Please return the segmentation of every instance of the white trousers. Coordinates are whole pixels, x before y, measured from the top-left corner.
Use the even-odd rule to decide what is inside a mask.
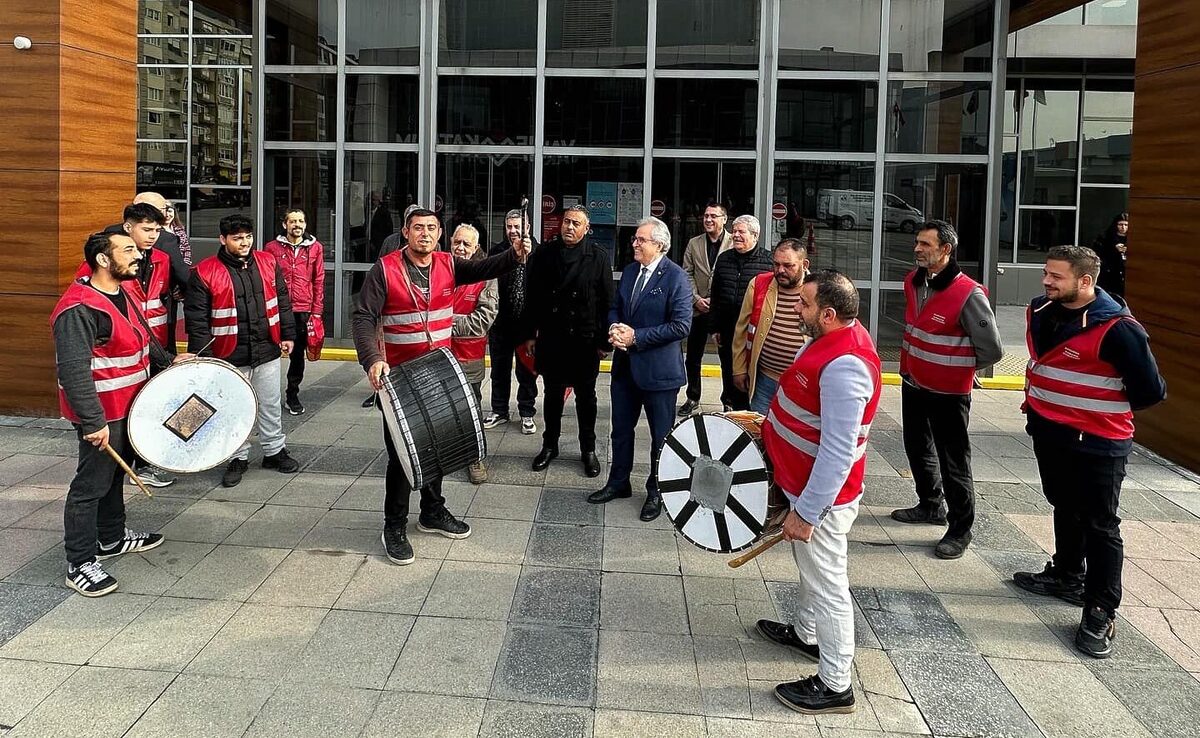
[[[237,368],[251,383],[258,402],[257,423],[259,441],[265,456],[275,455],[284,448],[286,440],[282,424],[281,360],[277,359],[256,367],[241,366]],[[251,444],[248,438],[235,455],[236,459],[247,460]]]
[[[853,610],[847,568],[847,535],[858,515],[859,501],[845,507],[830,511],[821,526],[815,529],[809,543],[793,542],[793,554],[798,568],[802,599],[798,612],[798,621],[792,625],[803,642],[818,645],[820,652],[818,675],[831,690],[843,691],[851,686],[851,670],[855,646]]]

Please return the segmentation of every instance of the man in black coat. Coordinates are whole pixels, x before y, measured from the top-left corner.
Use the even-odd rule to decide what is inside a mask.
[[[518,384],[517,405],[523,434],[531,435],[537,431],[534,419],[537,394],[536,376],[519,358],[515,361],[517,350],[522,341],[521,328],[525,306],[527,286],[525,265],[521,264],[513,271],[500,276],[498,280],[499,303],[497,317],[490,330],[488,340],[491,363],[491,411],[484,416],[483,426],[490,429],[509,422],[511,385],[514,368]],[[524,220],[524,236],[531,238],[535,254],[539,246],[538,241],[530,236],[528,222],[519,208],[506,213],[505,238],[490,248],[489,255],[496,255],[507,250],[522,237],[522,223]]]
[[[543,447],[531,464],[534,471],[544,470],[557,455],[566,390],[573,387],[576,400],[581,458],[585,474],[592,478],[600,475],[600,465],[595,453],[597,404],[595,387],[601,358],[608,354],[607,318],[613,290],[611,262],[607,251],[588,242],[589,216],[584,208],[575,206],[564,209],[561,233],[532,253],[527,266],[527,295],[524,311],[525,335],[534,354],[536,371],[543,377],[545,390]]]
[[[771,253],[758,246],[760,227],[758,219],[751,215],[743,215],[734,219],[732,226],[733,248],[720,254],[713,267],[710,297],[711,303],[710,328],[717,339],[723,386],[721,398],[725,410],[749,410],[749,395],[735,386],[732,380],[733,372],[732,347],[735,328],[749,284],[757,275],[775,269]]]

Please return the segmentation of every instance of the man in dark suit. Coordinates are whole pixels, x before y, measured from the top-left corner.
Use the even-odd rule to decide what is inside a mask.
[[[648,216],[639,222],[633,245],[635,262],[625,268],[609,315],[609,340],[615,350],[611,379],[612,459],[608,480],[604,487],[588,497],[588,501],[599,504],[632,494],[629,478],[633,463],[635,427],[644,407],[651,433],[651,470],[646,483],[647,497],[640,514],[641,521],[652,521],[661,513],[662,502],[657,485],[657,464],[660,451],[675,415],[675,400],[687,377],[679,342],[688,336],[692,318],[692,291],[686,272],[664,255],[671,245],[669,230],[661,220]]]

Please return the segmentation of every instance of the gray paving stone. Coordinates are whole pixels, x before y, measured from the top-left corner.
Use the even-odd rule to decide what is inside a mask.
[[[764,722],[755,722],[751,720],[709,717],[706,721],[708,738],[820,738],[825,735],[831,738],[879,738],[879,734],[865,731],[856,731],[848,734],[835,729],[824,732],[815,725],[792,725]],[[893,738],[893,734],[889,734],[889,738]]]
[[[520,571],[520,566],[469,562],[445,561],[440,570],[421,611],[421,615],[497,620],[507,620]]]
[[[300,474],[287,477],[288,481],[269,499],[273,505],[288,505],[328,509],[352,485],[353,477],[340,474],[321,474],[309,469]]]
[[[382,515],[370,512],[346,510],[330,510],[305,537],[296,548],[368,554],[382,554],[381,534],[383,527]],[[424,552],[417,550],[418,555],[425,556]]]
[[[933,592],[1003,597],[1015,597],[1008,586],[992,568],[973,550],[968,549],[958,560],[942,560],[935,555],[932,547],[898,546],[901,552]]]
[[[577,489],[546,487],[542,493],[536,516],[538,522],[559,523],[575,525],[603,525],[606,506],[588,503],[585,495]]]
[[[431,738],[475,738],[479,733],[486,702],[482,699],[469,699],[461,697],[397,692],[386,692],[381,695],[374,713],[361,734],[362,738],[393,738],[397,736],[419,736]]]
[[[802,602],[801,587],[798,582],[769,582],[767,587],[778,611],[780,620],[794,625],[799,619],[799,608]],[[854,628],[856,648],[883,648],[879,640],[870,624],[867,620],[856,598],[853,602],[854,610]]]
[[[552,627],[537,625],[511,625],[507,633],[492,688],[492,697],[513,701],[576,706],[589,706],[594,702],[598,643],[598,632],[591,629]]]
[[[363,476],[380,477],[385,477],[388,460],[386,451],[382,451],[367,467],[363,472]]]
[[[1024,660],[989,659],[989,664],[1037,725],[1047,736],[1067,736],[1082,738],[1105,738],[1109,736],[1129,736],[1133,738],[1150,738],[1150,733],[1130,713],[1114,694],[1083,665],[1076,663],[1049,664],[1041,663],[1034,665]]]
[[[330,607],[336,602],[366,557],[359,554],[346,554],[331,552],[297,550],[289,553],[287,557],[266,579],[248,600],[252,602],[283,606]]]
[[[1041,492],[1028,485],[1015,480],[1007,482],[1001,481],[981,481],[977,479],[975,486],[977,500],[985,503],[999,512],[1017,514],[1049,514],[1052,509]]]
[[[1200,724],[1200,681],[1179,669],[1151,670],[1112,668],[1096,668],[1092,671],[1141,723],[1159,738],[1190,738],[1196,736],[1196,726]]]
[[[287,677],[296,681],[324,683],[333,686],[344,686],[380,689],[384,687],[408,636],[415,618],[382,613],[334,610],[326,616],[302,653],[296,669]]]
[[[854,668],[856,700],[862,700],[874,714],[880,728],[889,734],[915,734],[928,735],[930,731],[911,694],[904,684],[885,651],[873,649],[858,649],[855,654]],[[829,718],[818,718],[818,722],[823,729],[829,727]]]
[[[282,684],[271,696],[257,715],[245,734],[246,738],[277,738],[284,735],[290,738],[355,738],[361,732],[375,707],[381,693],[377,691],[339,687],[330,685]]]
[[[752,717],[746,664],[741,647],[736,639],[728,638],[696,636],[693,641],[702,700],[703,715],[748,718]]]
[[[89,659],[89,664],[134,669],[138,668],[179,672],[187,665],[236,612],[240,606],[236,603],[216,600],[183,599],[164,597],[156,600]]]
[[[446,556],[450,560],[487,562],[492,563],[519,564],[523,562],[532,527],[532,523],[519,520],[471,517],[464,520],[473,528],[469,538],[452,541]]]
[[[0,461],[0,487],[6,487],[14,485],[39,473],[52,466],[61,463],[62,459],[58,456],[40,455],[29,453],[16,453]]]
[[[177,675],[172,673],[85,666],[80,668],[17,724],[9,736],[31,737],[52,736],[64,738],[94,738],[98,736],[122,736],[159,696]],[[103,705],[105,709],[96,709],[96,705]]]
[[[78,453],[78,440],[76,434],[51,431],[47,431],[47,435],[44,440],[27,448],[30,454],[51,455],[62,457],[76,457]]]
[[[542,490],[534,487],[486,483],[478,487],[468,512],[471,517],[523,521],[530,521],[534,520]]]
[[[876,589],[872,591],[855,589],[854,595],[874,633],[885,650],[901,649],[942,653],[973,653],[974,649],[962,630],[932,593],[897,590]]]
[[[1059,640],[1021,599],[963,595],[942,594],[939,598],[949,614],[962,629],[979,652],[984,656],[1043,661],[1076,661],[1075,657],[1069,648]]]
[[[126,735],[130,738],[140,738],[184,736],[199,738],[222,738],[242,735],[274,690],[274,684],[255,680],[205,676],[180,675],[150,707]]]
[[[602,569],[607,572],[625,572],[676,575],[680,574],[680,561],[673,531],[631,528],[608,528],[604,534]]]
[[[510,617],[510,621],[558,625],[595,627],[599,624],[600,601],[600,573],[591,570],[526,567],[522,569]]]
[[[601,627],[606,629],[676,634],[689,634],[688,617],[681,578],[674,576],[607,572],[602,575],[601,590]]]
[[[526,563],[532,565],[600,569],[602,560],[602,529],[595,526],[580,526],[536,523],[533,527],[526,555]]]
[[[675,712],[692,715],[700,715],[703,705],[691,638],[677,635],[601,630],[600,637],[597,707],[655,712]]]
[[[285,486],[293,482],[298,476],[264,472],[252,473],[253,467],[236,487],[227,488],[219,484],[219,479],[215,480],[216,484],[210,486],[203,496],[204,500],[237,502],[262,504],[268,501]],[[220,467],[223,475],[224,466]]]
[[[0,725],[10,727],[16,724],[74,673],[78,667],[71,665],[4,659],[0,659]]]
[[[0,489],[0,528],[7,527],[14,524],[19,520],[35,512],[51,502],[63,498],[63,489],[23,485]]]
[[[442,564],[442,560],[417,558],[411,565],[399,567],[384,558],[368,556],[355,573],[334,606],[340,609],[409,614],[419,614]]]
[[[416,620],[387,684],[387,689],[468,697],[486,697],[491,687],[506,628],[503,622],[422,616]]]
[[[670,714],[601,709],[596,712],[594,723],[594,735],[598,738],[643,738],[648,735],[658,738],[704,738],[707,734],[705,719],[701,716],[689,714]]]
[[[381,520],[384,507],[385,485],[383,478],[375,478],[361,477],[353,482],[350,486],[331,506],[335,509],[368,511],[377,513]]]
[[[62,552],[63,535],[61,513],[58,530],[28,530],[17,528],[8,528],[0,529],[0,577],[6,577],[50,550],[57,549],[62,563],[62,572],[65,577],[65,556]]]
[[[520,485],[541,487],[546,484],[547,470],[535,472],[531,470],[532,455],[526,457],[504,456],[492,456],[488,458],[489,483],[497,485]],[[566,463],[566,460],[556,460],[552,465]]]
[[[848,545],[848,559],[849,579],[852,587],[861,588],[881,588],[893,590],[928,591],[928,586],[911,564],[894,546],[887,546],[851,541]]]
[[[12,524],[12,528],[19,529],[46,531],[52,533],[61,534],[63,525],[64,498],[58,498],[39,508]]]
[[[65,599],[8,641],[0,650],[0,657],[78,664],[83,664],[148,606],[153,598],[117,592],[97,600],[76,596]],[[52,598],[58,595],[35,592],[37,588],[9,586],[10,595]],[[45,600],[40,598],[34,608],[44,608]]]
[[[593,711],[587,709],[529,705],[492,700],[487,703],[479,736],[483,738],[592,738]]]
[[[143,553],[125,555],[105,562],[105,568],[120,582],[120,591],[127,593],[155,595],[161,595],[173,586],[213,550],[216,545],[209,543],[194,543],[168,540],[162,546]],[[57,570],[52,581],[56,583],[62,578]]]
[[[890,476],[878,476],[869,474],[864,480],[864,488],[863,505],[893,508],[910,506],[915,503],[917,498],[913,481],[909,478]],[[873,471],[871,466],[868,462],[868,472]]]
[[[324,514],[322,509],[269,504],[263,506],[254,513],[224,540],[226,544],[278,548],[294,548],[317,523]]]
[[[258,548],[219,545],[166,592],[171,596],[246,601],[289,553],[286,549]]]
[[[181,497],[170,497],[156,496],[153,500],[140,495],[127,500],[126,505],[126,525],[134,530],[149,531],[160,531],[173,520],[191,506],[194,501],[190,499]]]
[[[357,476],[362,474],[378,455],[379,451],[378,447],[368,448],[353,448],[353,447],[340,446],[333,446],[318,455],[306,464],[305,470],[311,472]]]
[[[969,738],[1023,736],[1040,738],[1041,733],[986,662],[980,656],[937,652],[898,651],[891,654],[893,663],[935,735],[965,736]]]
[[[23,480],[21,484],[27,486],[49,488],[64,490],[69,485],[75,474],[77,467],[77,458],[60,458],[58,462],[35,474]],[[71,440],[74,445],[73,434]]]
[[[1068,604],[1042,598],[1041,602],[1028,602],[1030,608],[1062,642],[1078,660],[1097,668],[1138,668],[1171,669],[1178,668],[1173,660],[1118,613],[1116,626],[1117,632],[1112,654],[1109,658],[1097,661],[1077,651],[1074,645],[1074,638],[1081,619],[1081,609]]]
[[[1041,553],[1041,547],[1031,540],[1002,513],[994,512],[978,511],[972,531],[973,538],[971,546],[974,550],[987,549]]]
[[[208,643],[185,669],[186,673],[277,681],[289,678],[293,674],[300,654],[316,631],[327,611],[321,609],[245,604]]]
[[[178,515],[160,531],[167,539],[194,542],[220,543],[260,509],[260,503],[222,502],[207,500],[201,500],[194,503]]]

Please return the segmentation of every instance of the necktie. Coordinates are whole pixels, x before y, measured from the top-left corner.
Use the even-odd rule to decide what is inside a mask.
[[[631,307],[636,306],[646,282],[648,278],[648,268],[642,266],[638,280],[635,284],[631,299]]]

